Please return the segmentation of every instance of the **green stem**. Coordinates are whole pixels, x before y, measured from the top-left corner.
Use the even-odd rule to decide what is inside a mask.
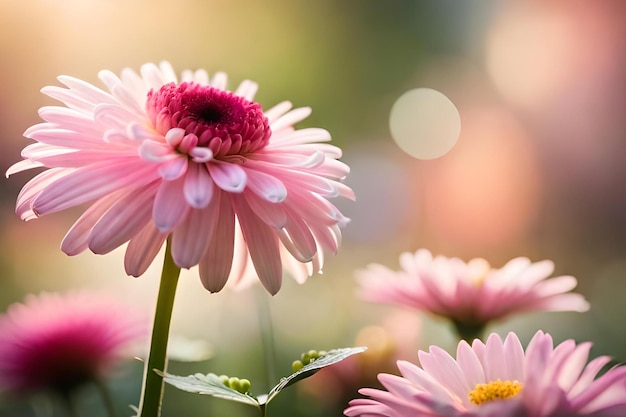
[[[76,405],[74,401],[70,392],[66,392],[61,394],[61,398],[62,402],[65,406],[69,417],[78,417],[78,412],[76,408]]]
[[[109,391],[105,384],[100,380],[95,380],[95,384],[100,394],[101,398],[106,410],[108,417],[116,417],[115,407],[111,396]]]
[[[268,390],[272,388],[276,384],[275,367],[275,352],[274,335],[270,309],[267,297],[269,297],[260,286],[256,289],[258,318],[265,360],[264,359]]]
[[[464,340],[470,344],[472,343],[474,339],[481,339],[484,333],[486,327],[486,323],[464,322],[453,320],[453,324],[458,337],[462,340]]]
[[[145,370],[143,390],[139,410],[139,417],[160,417],[163,389],[163,377],[155,372],[154,369],[165,372],[166,368],[166,356],[170,324],[177,284],[181,268],[175,264],[171,255],[170,241],[168,238],[166,249],[159,290],[152,334],[149,357]]]

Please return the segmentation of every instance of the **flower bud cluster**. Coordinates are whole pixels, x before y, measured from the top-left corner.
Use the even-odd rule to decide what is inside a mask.
[[[302,353],[300,360],[295,360],[292,364],[292,369],[294,373],[297,372],[305,366],[327,354],[327,352],[323,351],[309,350],[309,351]]]
[[[247,379],[234,377],[229,377],[226,375],[220,375],[219,378],[222,383],[226,386],[230,388],[243,394],[249,394],[251,386],[251,382]]]

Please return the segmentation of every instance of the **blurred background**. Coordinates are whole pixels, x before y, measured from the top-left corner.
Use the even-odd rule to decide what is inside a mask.
[[[626,362],[626,191],[626,75],[626,1],[451,1],[297,0],[235,1],[1,0],[0,5],[0,123],[2,172],[19,159],[20,150],[30,142],[21,136],[26,128],[38,122],[37,108],[56,103],[38,91],[45,85],[57,85],[56,75],[68,74],[99,85],[97,71],[107,68],[117,73],[126,66],[138,70],[143,63],[169,60],[178,72],[189,67],[228,72],[231,88],[247,77],[260,83],[256,99],[267,109],[282,100],[313,108],[313,115],[299,125],[329,129],[352,171],[346,182],[356,191],[357,202],[336,201],[351,220],[338,256],[328,256],[324,273],[301,286],[287,278],[281,293],[271,298],[258,287],[209,295],[202,287],[195,270],[183,271],[173,318],[172,335],[209,342],[214,357],[197,363],[172,362],[169,371],[179,375],[212,372],[251,379],[253,394],[264,393],[290,371],[291,362],[305,350],[367,345],[369,352],[322,372],[281,394],[269,407],[270,415],[339,416],[359,386],[372,386],[379,371],[395,372],[395,359],[417,360],[417,351],[435,343],[451,351],[457,344],[447,323],[396,307],[366,304],[355,297],[354,271],[374,262],[397,269],[399,253],[425,247],[436,254],[463,258],[484,257],[497,268],[516,256],[555,260],[555,275],[573,274],[592,307],[588,313],[526,314],[489,328],[502,334],[516,330],[525,345],[537,328],[552,333],[557,342],[567,338],[594,341],[593,355],[607,354]],[[26,294],[79,288],[103,291],[153,312],[161,258],[138,280],[124,275],[122,248],[104,257],[88,253],[69,258],[59,250],[60,241],[81,210],[67,211],[24,224],[13,212],[18,191],[33,174],[28,172],[0,181],[0,306],[3,311]],[[405,91],[419,87],[434,88],[449,97],[460,113],[462,129],[457,145],[447,154],[434,160],[418,160],[402,152],[389,134],[389,113],[393,104]],[[254,416],[253,408],[181,392],[167,386],[163,416]],[[110,383],[120,415],[131,415],[128,405],[138,403],[142,364],[129,362]],[[63,416],[63,412],[45,397],[20,398],[0,397],[0,416]],[[86,389],[79,408],[91,417],[103,415],[98,396]],[[263,328],[272,333],[276,362],[268,364],[262,341]]]

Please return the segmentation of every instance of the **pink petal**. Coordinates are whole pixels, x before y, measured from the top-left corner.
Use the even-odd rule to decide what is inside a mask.
[[[461,369],[454,359],[446,352],[442,349],[436,346],[432,346],[427,354],[421,350],[419,353],[419,358],[423,369],[440,383],[444,387],[448,389],[460,399],[464,399],[467,393],[473,389],[466,380]]]
[[[283,115],[292,108],[292,103],[288,101],[284,101],[279,103],[266,111],[264,111],[264,114],[268,120],[270,124],[274,122],[279,117]]]
[[[87,98],[83,97],[68,89],[55,86],[47,86],[41,89],[41,92],[46,95],[62,102],[68,107],[86,115],[92,115],[95,107],[95,103]]]
[[[514,380],[523,381],[524,377],[524,356],[525,358],[524,350],[516,334],[511,332],[506,336],[504,343],[504,354],[506,361],[506,371],[502,376],[508,380]]]
[[[129,111],[123,107],[116,104],[109,104],[103,103],[97,105],[94,111],[94,121],[104,129],[110,129],[114,128],[117,129],[126,127],[129,123],[136,122],[137,117],[135,113]]]
[[[42,215],[63,210],[98,198],[119,189],[127,187],[139,188],[148,184],[156,178],[153,166],[142,163],[138,163],[133,159],[121,159],[119,161],[96,164],[77,169],[47,186],[33,201],[33,211]]]
[[[61,128],[56,128],[48,127],[44,129],[35,129],[40,125],[36,125],[24,131],[24,136],[46,144],[71,148],[82,149],[93,149],[110,150],[111,145],[103,140],[102,134],[90,134],[87,132],[78,132]]]
[[[188,157],[182,154],[177,157],[166,162],[161,163],[159,167],[159,174],[166,180],[172,181],[181,178],[187,171],[189,162],[188,161]]]
[[[160,232],[166,232],[170,231],[182,222],[189,210],[189,206],[183,194],[183,179],[179,179],[172,181],[162,181],[156,194],[152,213],[154,224]]]
[[[504,347],[502,339],[496,333],[492,333],[487,339],[485,353],[486,358],[483,361],[483,365],[487,381],[492,381],[498,379],[498,378],[503,379],[506,369],[506,365],[507,359],[504,354]]]
[[[248,169],[246,170],[247,182],[247,187],[252,191],[264,199],[272,203],[278,203],[284,201],[287,196],[287,190],[284,184],[278,179],[276,177],[257,170]]]
[[[246,244],[256,271],[262,284],[270,294],[274,295],[279,291],[282,283],[282,270],[278,238],[275,231],[264,223],[254,214],[241,195],[237,194],[230,194],[231,200],[241,227]]]
[[[72,226],[65,236],[61,244],[62,251],[68,255],[73,256],[87,249],[88,247],[89,237],[94,226],[99,221],[103,214],[107,212],[124,194],[126,190],[117,192],[106,195],[91,205]]]
[[[39,109],[38,113],[40,117],[48,123],[44,123],[37,125],[40,128],[58,128],[62,126],[64,129],[83,132],[92,135],[102,134],[103,129],[99,126],[94,124],[92,116],[83,114],[73,109],[59,106],[44,106]]]
[[[195,208],[200,209],[207,207],[213,196],[215,186],[208,172],[205,164],[192,163],[188,167],[187,174],[184,181],[184,185],[183,189],[185,198],[190,205]]]
[[[210,85],[214,87],[222,90],[226,90],[227,82],[227,75],[223,72],[216,72],[210,81]]]
[[[257,194],[246,191],[243,194],[248,204],[253,211],[258,216],[266,223],[278,230],[284,227],[287,222],[287,216],[284,207],[279,204],[268,203],[267,201],[261,198]]]
[[[118,247],[129,240],[141,230],[151,219],[153,200],[156,192],[157,182],[140,190],[128,194],[117,202],[107,211],[93,228],[89,240],[89,247],[94,253],[101,254],[107,253]]]
[[[41,192],[51,185],[75,171],[74,169],[54,168],[45,171],[32,178],[22,189],[18,195],[16,203],[16,214],[23,220],[30,220],[40,216],[40,213],[35,212],[33,209],[33,202]]]
[[[248,80],[243,80],[235,92],[236,95],[241,96],[245,98],[250,101],[252,101],[258,89],[258,84],[252,81]]]
[[[198,264],[201,258],[204,256],[215,229],[219,213],[219,202],[212,201],[206,208],[202,209],[191,208],[187,214],[186,218],[179,226],[174,229],[172,236],[172,256],[176,264],[182,268],[190,268]]]
[[[141,231],[134,236],[130,241],[127,247],[124,260],[125,269],[127,274],[137,277],[141,275],[145,272],[152,262],[162,246],[168,234],[159,232],[152,222],[148,222]]]
[[[241,193],[246,186],[247,178],[245,170],[238,165],[231,163],[216,163],[207,164],[212,179],[218,187],[225,191],[233,193]]]
[[[8,178],[12,175],[21,172],[32,169],[41,167],[45,166],[41,162],[37,162],[30,160],[26,159],[18,162],[14,164],[8,168],[5,174],[6,178]]]
[[[172,160],[181,156],[175,151],[167,144],[151,140],[144,140],[139,148],[139,153],[142,158],[147,161],[154,162],[163,162]]]
[[[309,262],[317,252],[317,243],[307,224],[294,212],[289,212],[285,229],[288,234],[290,239],[306,261],[303,262]]]
[[[71,89],[74,94],[79,93],[77,94],[93,103],[114,103],[114,101],[110,94],[107,93],[91,84],[80,79],[64,75],[62,75],[56,78],[62,83]]]
[[[473,350],[466,341],[462,340],[457,347],[457,361],[469,385],[473,388],[475,385],[487,382],[484,373],[483,366]]]
[[[216,227],[206,252],[199,263],[199,272],[201,280],[205,288],[211,292],[218,292],[223,288],[227,281],[232,268],[234,248],[235,222],[235,216],[229,198],[221,192],[213,197],[219,205],[219,212]]]
[[[307,107],[303,107],[301,108],[293,109],[279,118],[275,121],[270,124],[270,126],[273,132],[277,132],[286,127],[289,127],[300,121],[301,121],[308,117],[312,112],[311,108]]]

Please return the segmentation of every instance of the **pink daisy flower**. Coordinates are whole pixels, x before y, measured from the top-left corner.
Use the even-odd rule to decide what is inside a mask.
[[[283,102],[264,112],[259,104],[252,101],[257,89],[257,83],[246,80],[233,92],[226,89],[227,75],[217,72],[211,79],[205,70],[183,72],[180,81],[168,62],[142,65],[140,74],[125,68],[119,77],[109,71],[100,71],[99,76],[107,91],[75,78],[64,76],[58,78],[67,88],[49,86],[42,89],[43,93],[64,103],[66,107],[44,107],[38,112],[45,122],[30,127],[23,135],[36,141],[22,151],[23,160],[9,168],[7,175],[42,166],[48,168],[26,184],[17,198],[16,212],[25,221],[86,203],[91,204],[69,230],[62,243],[62,250],[70,256],[88,249],[98,254],[107,253],[127,242],[125,269],[129,275],[138,276],[145,272],[166,239],[171,238],[173,260],[180,268],[198,266],[203,285],[212,292],[219,291],[231,276],[235,281],[251,273],[251,265],[269,293],[275,294],[281,287],[283,258],[290,257],[298,261],[298,269],[286,260],[299,281],[322,269],[322,249],[337,251],[341,235],[339,228],[348,221],[327,199],[338,196],[354,198],[352,190],[340,182],[349,172],[348,166],[336,159],[342,156],[339,148],[323,142],[331,140],[328,131],[318,128],[294,129],[293,125],[310,115],[310,108],[292,109],[291,103]]]
[[[484,259],[478,258],[465,262],[457,258],[433,257],[428,250],[421,249],[414,253],[403,253],[400,257],[401,271],[393,271],[386,267],[378,264],[369,265],[367,269],[357,272],[357,279],[360,284],[360,295],[365,301],[396,304],[425,311],[452,320],[461,336],[477,334],[491,321],[501,319],[515,313],[534,311],[574,311],[583,312],[589,310],[589,305],[582,295],[568,292],[578,284],[573,276],[561,276],[547,279],[554,270],[554,263],[548,260],[532,263],[528,258],[515,258],[499,269],[492,268]]]
[[[504,341],[496,334],[491,334],[485,344],[477,339],[470,345],[463,340],[459,343],[455,359],[441,348],[431,347],[428,353],[419,351],[420,366],[400,360],[398,366],[402,376],[379,374],[379,380],[387,390],[364,388],[358,392],[371,398],[352,400],[345,414],[350,417],[359,416],[402,417],[406,416],[453,417],[461,416],[484,417],[514,416],[519,417],[573,417],[577,416],[614,417],[626,415],[626,366],[614,368],[597,378],[598,373],[611,359],[603,355],[587,363],[591,346],[589,342],[576,345],[574,340],[567,340],[555,347],[550,335],[539,332],[533,337],[525,352],[516,334],[510,333]]]
[[[120,359],[130,356],[130,350],[146,337],[149,329],[148,323],[143,316],[136,311],[99,295],[81,292],[62,295],[45,293],[37,296],[29,295],[24,302],[11,305],[6,314],[0,316],[0,388],[17,392],[28,392],[38,390],[50,390],[65,394],[85,383],[98,381],[108,376]]]

